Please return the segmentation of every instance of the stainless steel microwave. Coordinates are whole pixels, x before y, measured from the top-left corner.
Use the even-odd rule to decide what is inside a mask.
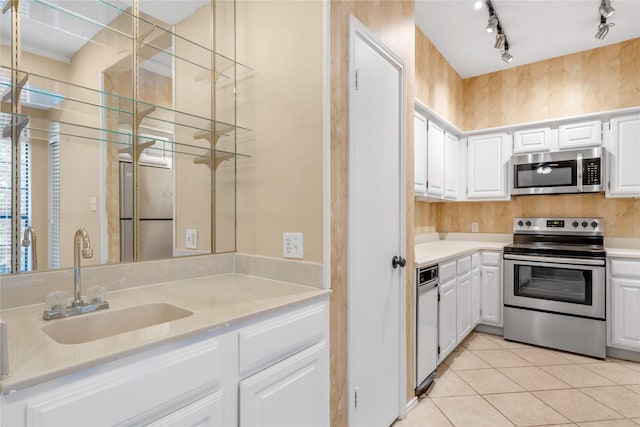
[[[592,148],[590,149],[576,150],[548,153],[537,153],[512,156],[510,164],[512,187],[511,195],[561,194],[599,192],[604,191],[604,177],[605,153],[602,148]]]

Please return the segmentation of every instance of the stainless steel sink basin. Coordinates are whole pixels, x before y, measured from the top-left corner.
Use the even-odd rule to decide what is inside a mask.
[[[71,318],[53,321],[42,328],[43,332],[57,342],[63,344],[77,344],[84,343],[168,322],[191,316],[192,312],[170,304],[162,303],[152,303],[119,310],[110,310],[88,315],[81,315]]]

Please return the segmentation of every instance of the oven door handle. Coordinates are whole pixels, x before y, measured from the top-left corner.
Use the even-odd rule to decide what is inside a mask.
[[[605,266],[605,261],[601,259],[578,259],[566,258],[546,257],[530,256],[520,255],[504,254],[504,259],[511,260],[538,262],[552,263],[563,264],[582,265],[601,266]]]

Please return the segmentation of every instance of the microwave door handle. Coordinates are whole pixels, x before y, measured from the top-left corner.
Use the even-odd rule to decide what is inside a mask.
[[[584,191],[583,190],[583,157],[581,153],[580,153],[578,154],[577,155],[577,190],[580,192]]]

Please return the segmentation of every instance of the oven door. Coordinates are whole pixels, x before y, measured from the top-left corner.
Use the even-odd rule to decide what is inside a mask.
[[[605,320],[605,273],[604,260],[598,259],[578,259],[504,254],[504,305],[510,306],[599,319]]]

